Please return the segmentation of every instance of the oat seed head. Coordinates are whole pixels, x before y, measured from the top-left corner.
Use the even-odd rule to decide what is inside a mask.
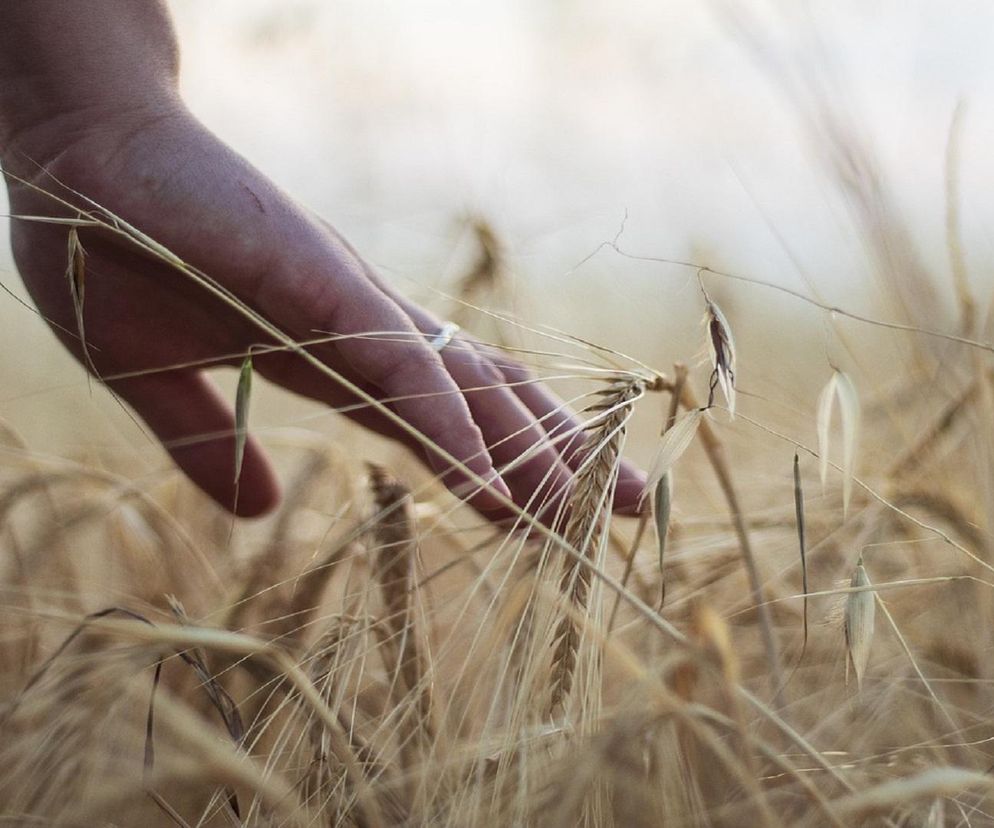
[[[705,325],[707,329],[707,342],[713,371],[710,386],[708,403],[711,405],[715,384],[720,388],[726,400],[730,416],[734,419],[736,402],[736,351],[730,326],[723,312],[713,300],[706,298]]]

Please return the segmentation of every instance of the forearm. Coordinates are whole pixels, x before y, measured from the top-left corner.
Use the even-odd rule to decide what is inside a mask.
[[[178,59],[175,36],[165,3],[157,0],[4,0],[0,5],[0,159],[30,143],[29,136],[39,128],[51,135],[53,123],[66,121],[68,128],[130,112],[148,111],[177,104]]]

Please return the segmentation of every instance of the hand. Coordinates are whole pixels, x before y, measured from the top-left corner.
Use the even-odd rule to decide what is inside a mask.
[[[579,426],[541,384],[507,385],[527,378],[522,367],[462,336],[438,354],[427,345],[440,321],[391,290],[333,229],[309,214],[209,132],[179,104],[139,107],[68,128],[64,119],[21,135],[17,156],[6,156],[6,167],[44,189],[59,192],[59,181],[105,207],[201,270],[299,342],[330,332],[355,337],[308,347],[314,356],[379,400],[434,443],[492,484],[469,497],[470,504],[496,521],[513,516],[494,493],[510,495],[516,504],[549,523],[556,496],[568,488],[577,440],[557,447],[548,437]],[[190,479],[226,508],[234,507],[232,412],[199,367],[156,370],[187,363],[233,364],[253,345],[274,344],[245,318],[171,268],[140,254],[126,242],[89,229],[79,233],[87,254],[84,311],[89,356],[100,377],[140,370],[152,372],[108,383],[150,427]],[[66,226],[13,221],[12,240],[17,265],[42,314],[57,326],[56,333],[79,360],[83,355],[66,278]],[[281,386],[334,407],[354,405],[357,398],[298,355],[278,351],[254,357],[255,370]],[[245,449],[237,508],[240,515],[259,515],[276,505],[279,488],[259,443],[250,438]],[[366,405],[349,411],[350,418],[413,449],[452,487],[465,487],[468,481],[384,414]],[[14,181],[9,184],[12,214],[60,214],[55,201]],[[625,464],[620,475],[615,507],[633,509],[643,482],[640,472]],[[503,481],[494,470],[527,454],[530,460],[514,466]],[[384,331],[394,336],[362,338],[361,334]]]

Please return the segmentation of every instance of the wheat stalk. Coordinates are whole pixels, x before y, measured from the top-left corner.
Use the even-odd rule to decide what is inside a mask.
[[[761,579],[738,497],[724,453],[722,444],[708,422],[702,420],[699,429],[701,443],[728,504],[754,601],[756,605],[760,621],[760,630],[774,688],[774,698],[777,708],[783,708],[784,674],[769,609],[766,603]],[[686,382],[682,388],[681,404],[691,412],[701,408],[690,384]]]

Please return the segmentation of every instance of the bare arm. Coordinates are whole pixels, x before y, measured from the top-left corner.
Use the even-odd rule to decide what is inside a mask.
[[[355,337],[310,349],[324,364],[387,405],[393,412],[492,485],[469,501],[496,520],[510,516],[492,492],[508,494],[535,514],[568,487],[575,459],[553,444],[541,422],[561,428],[577,425],[541,385],[508,388],[507,375],[519,381],[522,371],[463,337],[440,354],[427,345],[441,322],[387,286],[334,230],[310,214],[208,131],[186,109],[177,91],[177,48],[166,6],[157,0],[34,0],[0,4],[0,159],[6,171],[48,188],[61,181],[125,219],[209,274],[241,300],[300,341],[326,330]],[[85,321],[90,352],[101,377],[150,368],[155,372],[111,383],[153,430],[188,476],[221,504],[233,507],[231,409],[200,370],[161,370],[169,366],[241,352],[264,340],[244,319],[161,265],[138,256],[119,241],[83,232],[87,266]],[[46,316],[70,331],[76,326],[65,280],[66,228],[13,222],[12,241],[16,260],[29,291]],[[356,397],[297,356],[284,353],[258,358],[256,370],[288,389],[335,406],[355,406]],[[273,473],[259,445],[250,440],[243,465],[239,513],[256,515],[269,509],[279,496]],[[381,412],[369,407],[352,410],[352,419],[411,447],[453,487],[466,479]],[[11,179],[8,183],[14,213],[52,214],[53,202]],[[620,479],[617,506],[632,508],[642,477],[627,466]],[[528,455],[503,481],[494,469]],[[80,359],[80,342],[62,333],[62,342]],[[361,338],[368,331],[396,332],[390,340]]]
[[[60,122],[75,128],[77,119],[88,118],[95,123],[130,110],[153,110],[179,105],[178,78],[179,56],[173,26],[162,0],[84,0],[68,3],[63,0],[17,0],[0,5],[0,150],[8,156],[22,136],[27,140],[41,126],[54,134],[53,126]]]

